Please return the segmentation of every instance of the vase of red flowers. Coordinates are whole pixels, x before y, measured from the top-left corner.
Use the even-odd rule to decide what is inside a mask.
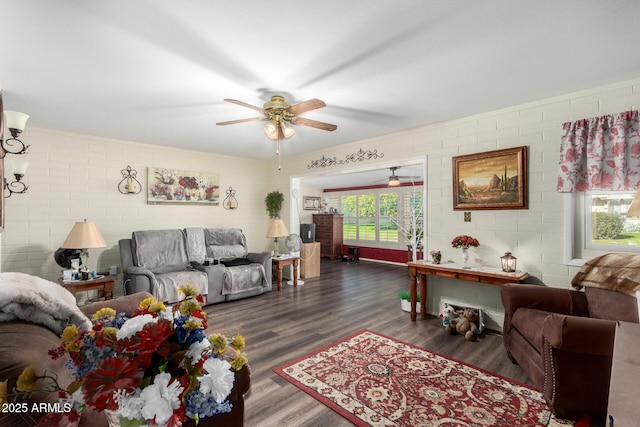
[[[454,238],[451,243],[453,248],[461,248],[462,250],[461,261],[462,259],[462,268],[467,269],[471,268],[468,264],[469,255],[468,252],[469,247],[478,247],[480,244],[477,239],[467,235],[459,235]]]

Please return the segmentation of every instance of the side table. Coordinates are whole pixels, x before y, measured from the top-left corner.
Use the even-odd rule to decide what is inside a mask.
[[[63,287],[71,292],[75,296],[77,292],[81,292],[93,290],[98,290],[98,297],[107,300],[109,300],[113,298],[114,287],[117,276],[106,276],[87,280],[63,281],[62,277],[57,280]]]
[[[300,263],[300,274],[301,278],[306,279],[316,277],[320,275],[320,250],[321,252],[320,242],[316,242],[312,243],[303,243],[300,255],[301,260]]]
[[[297,277],[298,273],[299,257],[294,257],[280,258],[272,257],[272,265],[277,268],[278,291],[282,291],[282,275],[283,267],[289,265],[293,265],[293,286],[297,287],[298,282]]]

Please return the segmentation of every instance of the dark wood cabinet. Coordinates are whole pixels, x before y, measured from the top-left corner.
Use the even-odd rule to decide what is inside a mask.
[[[313,222],[316,228],[315,233],[316,241],[321,243],[321,257],[327,257],[331,259],[335,259],[342,256],[343,240],[343,214],[313,214]]]

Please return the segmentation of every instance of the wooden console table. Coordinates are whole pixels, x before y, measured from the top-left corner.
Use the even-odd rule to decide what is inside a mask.
[[[485,267],[479,268],[463,269],[459,264],[433,264],[431,261],[419,260],[417,262],[408,262],[408,270],[410,278],[410,290],[411,320],[415,322],[417,315],[416,310],[417,288],[418,277],[420,282],[420,294],[421,296],[420,313],[422,317],[426,317],[427,285],[427,276],[429,275],[501,286],[507,283],[520,283],[529,276],[527,272],[518,271],[513,273],[506,273],[498,269]]]

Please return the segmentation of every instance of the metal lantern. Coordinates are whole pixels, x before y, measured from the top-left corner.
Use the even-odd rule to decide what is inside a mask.
[[[517,258],[513,256],[512,256],[511,252],[506,252],[504,256],[501,257],[501,261],[502,269],[505,272],[515,272],[516,270],[516,266]]]

